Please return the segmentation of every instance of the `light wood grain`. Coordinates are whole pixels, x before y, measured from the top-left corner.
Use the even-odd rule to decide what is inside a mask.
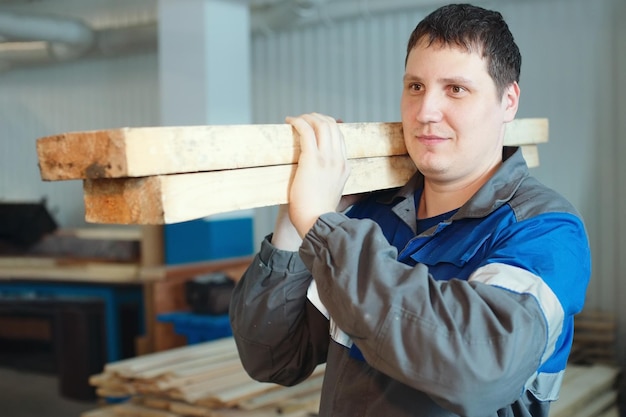
[[[138,264],[132,263],[101,262],[37,257],[0,257],[0,280],[7,279],[70,281],[107,283],[138,283],[140,279],[140,268]]]
[[[231,211],[282,204],[288,202],[288,191],[296,168],[296,164],[188,174],[166,175],[141,178],[86,180],[83,187],[87,222],[99,223],[140,224],[167,224],[185,221]],[[415,167],[409,156],[393,156],[351,160],[351,173],[344,190],[344,195],[402,186],[415,173]]]
[[[229,125],[126,128],[83,132],[70,132],[38,139],[36,144],[41,178],[45,180],[56,180],[140,177],[166,174],[224,170],[262,166],[293,164],[297,162],[299,151],[299,139],[289,124],[260,124],[256,125]],[[344,123],[339,125],[345,140],[349,159],[365,158],[406,154],[401,122],[385,123]],[[505,145],[522,145],[535,144],[548,141],[548,119],[531,118],[515,120],[506,126]]]
[[[581,410],[586,405],[613,386],[619,373],[619,368],[601,365],[594,365],[586,367],[580,367],[577,372],[569,378],[565,379],[563,385],[559,399],[551,406],[551,417],[572,417],[576,412]],[[569,368],[564,375],[568,376]]]

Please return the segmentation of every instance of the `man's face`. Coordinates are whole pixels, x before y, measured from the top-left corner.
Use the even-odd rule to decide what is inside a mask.
[[[461,48],[436,44],[428,46],[421,40],[409,54],[407,61],[401,103],[401,112],[405,143],[409,154],[427,181],[460,186],[482,178],[500,163],[502,152],[502,139],[504,135],[504,124],[515,117],[519,98],[519,88],[516,82],[508,87],[502,97],[498,97],[495,84],[487,71],[487,62],[476,52],[468,52]]]

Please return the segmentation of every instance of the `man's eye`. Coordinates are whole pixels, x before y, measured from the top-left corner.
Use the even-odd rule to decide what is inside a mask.
[[[464,88],[460,86],[453,86],[452,85],[451,90],[454,94],[459,94],[464,92],[465,90],[466,92],[465,88]]]
[[[422,88],[421,84],[415,83],[411,83],[413,84],[409,84],[409,89],[415,91],[420,91]]]

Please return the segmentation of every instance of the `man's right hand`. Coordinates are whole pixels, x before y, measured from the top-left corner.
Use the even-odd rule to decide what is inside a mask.
[[[350,168],[347,160],[344,139],[335,119],[329,116],[316,113],[312,113],[294,117],[289,117],[285,120],[291,124],[300,136],[300,154],[295,174],[289,193],[289,210],[290,218],[299,235],[303,238],[320,216],[328,212],[334,212],[339,204],[345,184],[350,174]]]

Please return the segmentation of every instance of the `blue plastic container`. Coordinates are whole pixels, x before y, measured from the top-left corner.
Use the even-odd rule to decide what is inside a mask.
[[[228,314],[222,315],[212,315],[196,314],[182,311],[180,312],[175,312],[160,314],[156,317],[159,321],[172,323],[174,327],[174,331],[178,334],[186,336],[188,344],[194,344],[232,336],[232,329],[229,321]]]

